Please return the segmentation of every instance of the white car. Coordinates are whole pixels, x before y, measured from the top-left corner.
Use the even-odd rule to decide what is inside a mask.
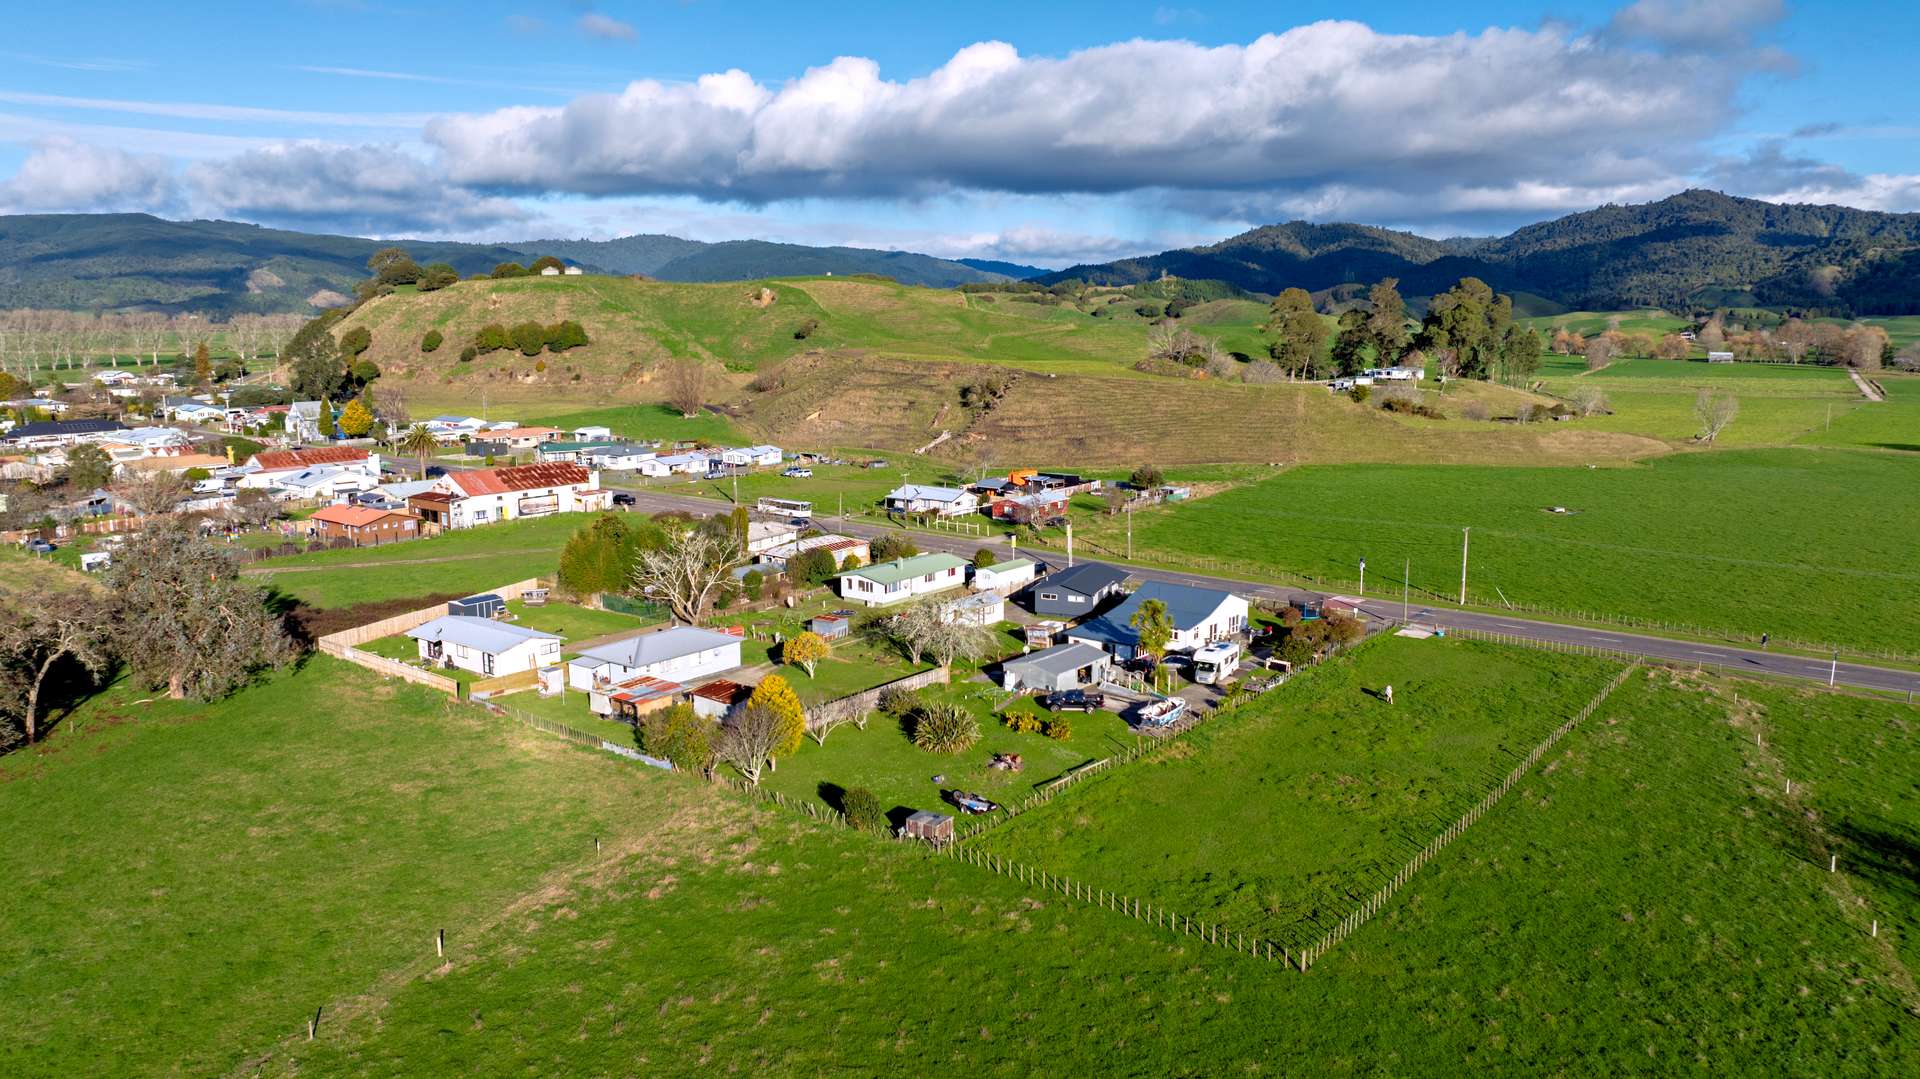
[[[814,475],[810,467],[790,467],[784,470],[783,475],[788,478],[810,478]]]

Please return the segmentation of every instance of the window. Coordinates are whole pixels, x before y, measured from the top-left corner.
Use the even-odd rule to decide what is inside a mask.
[[[495,668],[495,657],[493,653],[487,652],[482,654],[482,664],[484,673],[490,676],[494,674]]]
[[[1071,604],[1080,604],[1086,602],[1086,597],[1075,595],[1071,595],[1067,597],[1067,602]]]
[[[1059,597],[1056,593],[1044,592],[1039,595],[1039,599],[1046,601],[1057,601]]]

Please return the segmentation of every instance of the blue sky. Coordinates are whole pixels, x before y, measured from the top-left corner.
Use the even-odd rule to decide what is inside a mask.
[[[0,69],[0,212],[144,210],[174,217],[216,216],[312,230],[499,239],[648,232],[886,246],[1059,265],[1208,241],[1275,219],[1357,220],[1438,235],[1489,233],[1607,201],[1643,201],[1694,185],[1771,198],[1920,211],[1920,101],[1907,54],[1920,38],[1920,4],[1765,0],[1636,0],[1632,3],[1098,4],[807,5],[686,0],[622,3],[291,0],[253,3],[36,5],[12,11]]]

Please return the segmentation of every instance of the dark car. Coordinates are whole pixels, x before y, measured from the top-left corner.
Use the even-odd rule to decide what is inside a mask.
[[[35,539],[27,542],[26,549],[31,552],[38,554],[48,554],[58,550],[57,545],[43,539]]]
[[[1088,694],[1085,690],[1075,689],[1051,693],[1043,700],[1047,710],[1056,712],[1067,711],[1092,712],[1102,706],[1103,701],[1098,694]]]
[[[615,492],[612,496],[612,504],[617,506],[630,507],[636,505],[636,499],[633,494],[624,492]]]

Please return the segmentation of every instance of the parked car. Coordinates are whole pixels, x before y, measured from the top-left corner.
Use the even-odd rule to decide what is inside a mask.
[[[1104,701],[1099,693],[1090,694],[1083,690],[1075,689],[1054,692],[1045,697],[1044,704],[1047,709],[1054,712],[1067,711],[1091,712],[1104,706]]]
[[[998,804],[973,792],[961,791],[949,791],[947,796],[950,802],[963,812],[970,814],[982,814],[994,812],[1001,808]]]
[[[811,467],[797,466],[787,468],[782,472],[783,476],[790,478],[812,478],[813,472]]]
[[[636,499],[633,494],[625,492],[615,492],[612,496],[612,501],[613,505],[626,507],[633,507],[636,503]]]
[[[26,543],[26,549],[30,552],[38,554],[49,554],[59,549],[57,545],[46,540],[36,538]]]

